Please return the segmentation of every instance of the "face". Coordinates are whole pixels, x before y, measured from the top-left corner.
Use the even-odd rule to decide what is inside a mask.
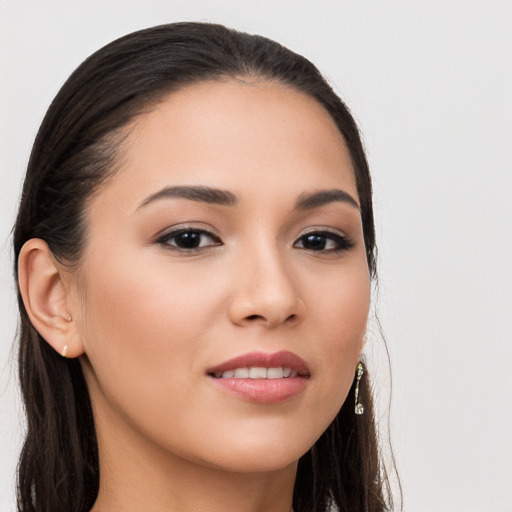
[[[362,348],[369,305],[369,278],[354,173],[346,146],[330,116],[313,99],[279,84],[225,82],[196,84],[174,93],[135,121],[119,153],[119,172],[92,197],[87,212],[88,235],[76,287],[76,316],[85,352],[82,361],[101,437],[108,430],[152,444],[161,454],[212,467],[244,472],[273,470],[290,465],[309,449],[334,418],[348,393]]]

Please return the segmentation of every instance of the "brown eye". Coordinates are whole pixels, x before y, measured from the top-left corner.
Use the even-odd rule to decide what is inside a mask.
[[[201,246],[202,239],[206,238],[202,233],[194,232],[185,232],[174,236],[173,238],[175,243],[177,247],[188,249],[192,249]]]
[[[304,248],[311,250],[324,250],[328,244],[328,239],[324,236],[316,234],[308,235],[302,238],[302,243]]]
[[[177,250],[191,251],[211,246],[222,245],[220,239],[207,231],[187,228],[169,232],[157,239],[157,243],[164,245]]]
[[[312,251],[339,252],[349,249],[353,246],[353,242],[348,237],[329,231],[320,231],[306,234],[299,238],[295,244],[295,246],[303,249]]]

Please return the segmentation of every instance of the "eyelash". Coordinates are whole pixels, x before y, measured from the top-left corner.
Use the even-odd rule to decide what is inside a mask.
[[[168,232],[156,239],[157,244],[163,245],[172,250],[186,254],[195,253],[210,247],[223,245],[221,239],[210,232],[202,229],[185,227]],[[298,247],[303,249],[318,253],[340,253],[350,249],[354,246],[354,242],[349,237],[327,230],[310,231],[298,238],[294,245],[295,247],[300,241],[304,246],[304,240],[308,237],[317,237],[317,242],[323,243],[320,239],[324,239],[324,246],[331,242],[335,243],[336,247],[327,249],[323,248],[319,249],[309,249],[305,247]],[[209,237],[213,243],[202,246],[188,248],[175,245],[169,242],[183,234],[190,234]]]
[[[157,239],[156,243],[166,246],[166,247],[179,252],[188,253],[192,253],[205,248],[214,246],[223,245],[219,238],[206,230],[195,228],[186,227],[177,229],[164,234]],[[189,248],[180,247],[170,244],[170,241],[183,234],[191,234],[203,236],[206,236],[214,241],[214,243],[204,246]]]
[[[300,241],[313,236],[319,238],[324,238],[326,242],[332,241],[337,246],[334,248],[317,250],[309,249],[314,252],[331,253],[340,253],[345,251],[353,247],[354,245],[353,241],[347,236],[327,230],[320,230],[318,231],[312,231],[305,234],[300,237],[294,244],[294,246]],[[303,249],[308,250],[304,246]]]

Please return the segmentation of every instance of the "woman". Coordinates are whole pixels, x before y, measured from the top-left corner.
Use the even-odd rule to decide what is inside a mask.
[[[115,41],[92,55],[72,74],[51,105],[35,141],[26,177],[14,235],[21,318],[20,374],[29,427],[19,466],[19,511],[209,510],[273,511],[381,511],[391,507],[386,475],[379,456],[367,373],[361,361],[370,299],[370,283],[376,272],[370,175],[356,126],[348,110],[309,61],[267,39],[208,24],[182,23],[146,29]]]

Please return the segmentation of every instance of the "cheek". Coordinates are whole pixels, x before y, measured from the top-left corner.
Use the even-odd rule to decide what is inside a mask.
[[[84,341],[87,355],[101,385],[121,394],[127,392],[126,386],[138,386],[138,393],[143,395],[143,388],[147,387],[147,392],[153,392],[152,383],[170,383],[171,373],[174,381],[186,381],[186,375],[192,371],[196,360],[194,354],[200,351],[201,338],[215,316],[219,315],[220,301],[215,292],[215,288],[198,273],[193,276],[181,265],[169,265],[168,260],[146,262],[134,261],[125,255],[100,261],[90,260],[87,275],[92,276],[86,284],[86,300],[84,330]]]
[[[172,266],[164,261],[144,262],[131,261],[125,256],[114,262],[103,262],[97,265],[92,262],[89,275],[94,276],[86,285],[87,293],[86,317],[88,326],[97,332],[88,332],[88,338],[94,343],[98,336],[113,346],[119,343],[126,347],[148,349],[168,346],[170,339],[183,339],[184,344],[193,341],[195,329],[199,327],[201,318],[211,314],[210,310],[215,308],[216,298],[211,286],[204,286],[204,281],[199,274],[191,275],[179,265]]]
[[[318,398],[319,409],[329,410],[331,421],[344,401],[354,378],[354,370],[363,348],[367,324],[370,300],[370,283],[366,265],[361,265],[339,273],[337,278],[326,281],[322,289],[311,295],[312,304],[316,304],[316,313],[314,327],[317,334],[316,353],[324,372],[323,378],[319,381],[320,387]]]
[[[333,335],[340,334],[342,338],[351,337],[365,331],[369,308],[370,295],[368,279],[363,276],[354,276],[352,275],[345,278],[338,283],[333,281],[323,300],[324,304],[323,308],[325,321],[325,326],[328,335]]]
[[[190,403],[202,404],[198,383],[203,376],[200,367],[205,335],[211,327],[213,319],[219,317],[221,304],[216,289],[196,265],[194,275],[183,266],[168,264],[168,260],[160,259],[150,264],[130,260],[125,254],[124,258],[112,258],[99,262],[89,261],[88,275],[93,276],[86,284],[86,297],[84,339],[91,370],[88,383],[97,407],[96,414],[119,427],[118,418],[123,418],[122,422],[144,433],[145,437],[159,440],[164,445],[177,437],[181,450],[194,443],[194,439],[188,442],[192,428],[184,429],[182,423],[199,428],[204,422],[201,407],[191,409]],[[188,411],[187,422],[177,421],[183,411]],[[178,451],[173,444],[172,451]]]
[[[307,296],[312,308],[314,308],[316,321],[324,339],[332,350],[342,353],[346,351],[360,351],[366,329],[370,302],[370,283],[368,271],[365,261],[360,258],[352,264],[342,268],[323,277],[320,284],[312,282],[308,287]]]

